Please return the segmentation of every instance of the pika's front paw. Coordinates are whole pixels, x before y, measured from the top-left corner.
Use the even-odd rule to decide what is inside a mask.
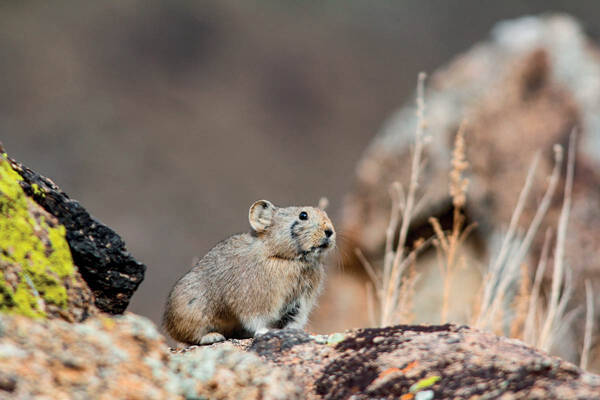
[[[205,335],[201,338],[200,344],[203,345],[207,345],[219,342],[225,341],[226,339],[223,335],[217,332],[212,332]]]
[[[255,337],[266,334],[269,330],[268,328],[260,328],[255,331],[254,336]]]

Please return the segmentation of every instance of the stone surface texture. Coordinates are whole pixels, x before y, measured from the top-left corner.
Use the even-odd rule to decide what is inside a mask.
[[[85,281],[94,294],[96,306],[103,311],[114,314],[118,314],[124,312],[133,294],[143,280],[146,266],[133,258],[131,254],[126,250],[124,242],[119,235],[110,228],[93,218],[77,201],[70,198],[52,181],[11,159],[12,168],[22,177],[21,185],[26,194],[57,219],[66,229],[66,238],[71,250],[73,261]]]
[[[35,319],[17,315],[0,314],[0,398],[85,399],[89,398],[116,399],[406,399],[444,398],[487,399],[600,399],[600,376],[585,372],[572,364],[534,349],[518,341],[456,325],[401,325],[385,328],[362,329],[327,335],[311,335],[301,330],[274,330],[254,339],[233,340],[208,346],[194,346],[170,350],[154,324],[145,318],[129,313],[117,316],[98,314],[81,323],[69,323],[60,319]]]
[[[150,320],[126,312],[123,316],[110,317],[106,315],[93,317],[82,323],[70,324],[61,320],[35,320],[20,316],[0,315],[0,398],[89,399],[93,398],[112,399],[301,399],[302,389],[291,378],[292,374],[285,369],[271,366],[254,354],[236,348],[229,343],[214,347],[205,347],[178,354],[171,354],[164,339]]]
[[[11,167],[5,155],[0,155],[0,308],[2,312],[24,315],[35,318],[60,318],[70,321],[80,321],[97,312],[92,293],[74,265],[65,236],[65,229],[56,219],[28,197],[19,184],[21,178]]]
[[[399,325],[394,327],[362,329],[329,335],[312,336],[299,330],[272,331],[253,340],[236,341],[238,346],[255,352],[274,366],[284,367],[292,371],[293,377],[305,390],[305,396],[309,399],[416,399],[432,395],[436,399],[454,398],[475,399],[600,399],[600,376],[582,371],[572,364],[538,351],[519,341],[498,337],[493,334],[448,324],[439,326],[413,325]],[[211,347],[225,346],[217,343]]]

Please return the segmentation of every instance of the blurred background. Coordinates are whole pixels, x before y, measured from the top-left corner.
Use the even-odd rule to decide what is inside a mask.
[[[129,309],[159,322],[167,292],[176,280],[190,268],[193,258],[205,254],[215,243],[234,233],[248,230],[247,209],[252,202],[263,197],[279,205],[312,205],[323,195],[330,199],[329,213],[336,224],[344,195],[352,188],[355,166],[363,150],[391,113],[412,97],[418,71],[432,71],[485,37],[497,20],[550,11],[566,11],[579,19],[590,37],[597,41],[600,31],[600,3],[588,1],[421,2],[311,1],[263,1],[258,5],[240,1],[116,1],[94,2],[60,1],[51,2],[0,2],[0,138],[10,156],[55,181],[70,196],[80,201],[94,216],[121,234],[133,256],[148,265],[146,277]]]

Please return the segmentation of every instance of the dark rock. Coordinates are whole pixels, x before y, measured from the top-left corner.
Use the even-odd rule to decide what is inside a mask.
[[[284,329],[280,330],[271,330],[265,334],[255,338],[249,349],[260,355],[270,359],[277,356],[277,354],[283,351],[286,351],[297,345],[306,343],[311,341],[310,336],[302,330],[296,329]]]
[[[17,379],[15,376],[6,374],[0,374],[0,390],[7,392],[14,392],[16,388],[17,384]]]
[[[146,266],[133,258],[127,251],[124,243],[120,236],[111,229],[95,219],[77,201],[72,199],[57,186],[54,182],[11,159],[11,167],[23,177],[21,185],[25,192],[49,213],[53,215],[66,229],[66,236],[75,265],[77,265],[79,272],[94,294],[96,305],[100,310],[114,314],[124,313],[133,294],[143,280]]]
[[[583,371],[574,365],[528,346],[521,341],[499,337],[494,334],[452,324],[440,325],[399,325],[390,327],[361,329],[344,332],[342,341],[331,344],[324,344],[296,331],[274,330],[259,338],[249,347],[278,367],[287,367],[293,374],[293,378],[306,387],[306,399],[395,399],[422,391],[431,391],[436,399],[454,398],[559,399],[600,399],[600,376]]]

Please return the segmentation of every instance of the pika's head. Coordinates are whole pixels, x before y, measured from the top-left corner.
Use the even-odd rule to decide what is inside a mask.
[[[320,208],[310,207],[277,207],[267,200],[258,200],[249,209],[249,221],[254,233],[264,241],[273,256],[288,259],[298,259],[319,258],[329,250],[335,247],[336,234],[332,223],[324,210]]]

